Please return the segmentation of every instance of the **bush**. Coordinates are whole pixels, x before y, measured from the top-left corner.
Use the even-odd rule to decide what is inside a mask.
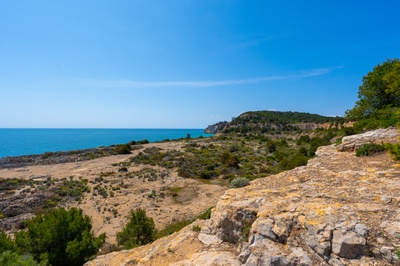
[[[0,253],[3,253],[5,251],[10,250],[14,251],[16,249],[16,245],[15,244],[7,234],[1,231],[0,232]]]
[[[82,265],[96,254],[104,242],[105,238],[105,233],[96,238],[91,231],[92,226],[89,216],[83,215],[82,210],[76,208],[72,208],[68,211],[64,209],[55,209],[44,215],[39,215],[35,217],[27,222],[27,231],[21,231],[16,233],[16,242],[19,248],[26,252],[33,254],[36,261],[41,262],[46,262],[51,265]]]
[[[117,233],[117,241],[118,245],[125,249],[130,249],[139,246],[151,243],[155,240],[156,231],[154,222],[152,218],[146,216],[145,210],[139,208],[135,210],[131,210],[129,217],[129,221],[126,225],[121,232]]]
[[[36,262],[30,254],[21,255],[17,253],[10,250],[9,250],[2,253],[0,253],[0,265],[5,266],[39,266],[40,264]]]
[[[301,154],[296,154],[298,155],[293,156],[288,159],[285,158],[285,159],[280,162],[281,167],[284,169],[288,170],[301,166],[307,165],[308,160],[309,158]]]
[[[386,150],[386,148],[382,145],[377,144],[373,143],[365,143],[367,144],[363,144],[356,152],[356,156],[369,156]]]
[[[192,228],[192,230],[196,232],[200,232],[201,231],[201,227],[197,225],[194,225]]]
[[[389,152],[392,156],[394,160],[400,161],[400,144],[388,144],[390,143],[384,145],[384,146],[388,151],[389,149]]]
[[[247,178],[243,177],[238,177],[234,179],[231,182],[231,187],[236,188],[243,187],[249,185],[249,180]]]
[[[130,154],[132,147],[131,149],[131,145],[127,144],[120,144],[122,145],[118,145],[115,147],[115,151],[118,153],[116,154]]]
[[[146,144],[151,143],[146,139],[142,140],[139,141],[135,143],[138,145]]]
[[[297,140],[296,144],[299,145],[301,145],[305,143],[310,143],[310,139],[311,140],[309,136],[307,135],[303,135]]]

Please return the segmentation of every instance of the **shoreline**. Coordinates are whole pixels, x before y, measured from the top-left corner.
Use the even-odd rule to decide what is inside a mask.
[[[47,152],[36,154],[23,155],[15,156],[8,156],[0,158],[0,169],[10,168],[16,168],[29,166],[42,165],[50,165],[64,163],[85,161],[120,154],[116,151],[117,146],[124,145],[130,145],[132,151],[143,148],[142,144],[152,143],[146,140],[142,140],[137,142],[133,141],[126,144],[115,144],[108,146],[103,146],[95,148],[80,149],[74,150],[63,151]],[[152,142],[155,143],[162,143],[163,141],[159,142]]]
[[[143,148],[142,145],[152,143],[154,144],[159,143],[176,142],[185,140],[189,140],[186,138],[181,138],[177,139],[163,139],[165,140],[151,142],[146,139],[138,141],[131,141],[125,144],[115,144],[108,146],[102,146],[95,148],[79,149],[75,150],[48,152],[33,154],[13,156],[0,157],[0,169],[7,169],[38,165],[50,165],[64,163],[85,161],[119,154],[116,150],[117,145],[131,145],[131,151]],[[192,140],[213,137],[211,136],[202,136],[202,135],[196,138],[189,138]]]
[[[203,129],[0,129],[0,159],[8,157],[17,157],[21,156],[45,154],[47,152],[66,152],[107,147],[117,144],[124,144],[132,142],[140,142],[140,140],[147,140],[152,143],[156,142],[182,139],[188,136],[195,138],[202,136],[206,138],[213,135],[205,134]]]

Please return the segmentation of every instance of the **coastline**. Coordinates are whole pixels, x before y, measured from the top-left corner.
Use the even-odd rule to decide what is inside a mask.
[[[15,156],[8,156],[0,158],[0,169],[7,169],[38,165],[49,165],[65,163],[76,162],[80,162],[120,154],[116,151],[116,147],[122,144],[113,144],[113,145],[105,147],[92,148],[66,151],[46,152],[38,154],[34,154]],[[133,141],[129,142],[132,151],[142,149],[144,144],[151,143],[155,144],[160,143],[177,142],[187,139],[185,138],[176,139],[150,142],[146,140],[142,140],[137,142]],[[199,138],[191,138],[192,140]]]
[[[124,144],[133,141],[147,140],[152,143],[155,142],[177,140],[185,138],[189,135],[193,138],[214,136],[212,134],[205,134],[203,129],[10,129],[0,128],[0,158],[25,156],[40,155],[50,152],[56,153],[61,152],[68,152],[102,148],[120,144]]]

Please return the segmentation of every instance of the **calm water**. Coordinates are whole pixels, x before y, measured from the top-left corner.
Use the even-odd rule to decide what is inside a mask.
[[[49,151],[53,152],[58,151],[65,151],[99,147],[125,143],[134,140],[136,141],[146,139],[152,142],[168,139],[174,139],[185,138],[189,133],[192,138],[198,137],[201,135],[205,137],[212,135],[204,134],[203,129],[0,129],[0,157],[39,154]]]

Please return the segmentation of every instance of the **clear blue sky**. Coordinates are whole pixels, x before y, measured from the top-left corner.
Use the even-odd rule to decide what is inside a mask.
[[[18,1],[0,0],[0,127],[105,128],[203,128],[210,124],[235,117],[246,111],[259,110],[297,111],[329,115],[344,115],[345,110],[352,108],[357,98],[357,92],[363,76],[377,64],[400,56],[400,1],[290,0],[132,0],[124,1],[78,0],[58,1],[24,0]]]

